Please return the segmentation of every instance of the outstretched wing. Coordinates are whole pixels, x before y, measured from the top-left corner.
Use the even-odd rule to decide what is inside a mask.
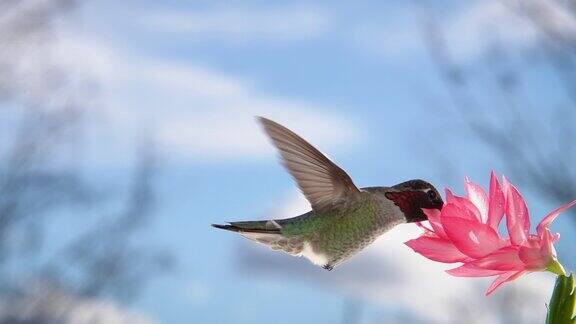
[[[357,199],[360,192],[347,173],[331,161],[318,150],[292,131],[277,123],[262,117],[258,117],[268,135],[279,150],[284,164],[311,205],[314,211],[319,212],[343,208],[347,203]]]

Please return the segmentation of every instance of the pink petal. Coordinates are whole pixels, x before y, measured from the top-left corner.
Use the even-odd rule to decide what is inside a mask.
[[[522,275],[528,271],[511,271],[505,273],[501,275],[491,284],[486,293],[486,297],[487,296],[491,294],[501,285],[506,282],[508,282],[514,280]]]
[[[435,209],[422,209],[424,213],[428,218],[428,220],[435,234],[442,238],[447,238],[447,237],[441,223],[440,216],[441,212],[439,210]]]
[[[476,260],[470,263],[477,267],[489,270],[505,271],[520,270],[525,270],[525,265],[519,256],[519,252],[518,251],[519,247],[515,246],[507,246],[484,257]]]
[[[545,230],[542,234],[541,238],[542,252],[546,254],[555,256],[556,255],[555,250],[553,244],[555,241],[555,237],[551,235],[550,231],[549,230]]]
[[[444,205],[440,214],[440,220],[444,229],[443,219],[446,217],[465,219],[476,222],[480,222],[476,216],[465,207],[452,203]]]
[[[537,228],[537,233],[541,236],[545,228],[548,228],[550,224],[554,221],[557,216],[561,213],[575,205],[576,205],[576,200],[574,200],[570,202],[559,207],[551,212],[546,216],[544,218],[538,225]]]
[[[541,236],[534,236],[533,234],[529,240],[530,244],[527,246],[522,246],[519,251],[519,256],[529,270],[540,270],[545,269],[548,265],[556,256],[556,252],[553,244],[556,240],[556,236],[553,236],[548,229],[544,229]]]
[[[554,249],[554,243],[556,243],[560,238],[560,234],[556,233],[556,235],[552,235],[549,230],[547,230],[542,233],[541,244],[540,242],[541,246],[542,253],[555,257],[556,255],[556,249]]]
[[[468,199],[476,206],[479,211],[481,218],[482,222],[485,223],[487,222],[488,214],[488,199],[486,194],[482,187],[477,184],[470,181],[468,177],[465,177],[465,190],[467,194]]]
[[[447,187],[445,191],[446,193],[446,204],[448,205],[452,204],[466,211],[471,215],[478,221],[482,221],[480,213],[477,207],[469,200],[465,198],[454,195]]]
[[[405,244],[418,253],[431,260],[446,263],[460,262],[468,258],[457,249],[454,246],[450,241],[440,238],[421,236],[422,237],[405,242]]]
[[[465,254],[473,258],[480,258],[498,249],[502,246],[502,242],[494,229],[487,225],[479,222],[461,218],[453,217],[445,217],[443,212],[442,214],[442,223],[445,231],[450,239],[459,250]]]
[[[486,277],[503,274],[506,271],[491,270],[480,268],[472,264],[468,263],[454,269],[446,270],[447,273],[453,276],[460,277]]]
[[[489,194],[488,222],[488,224],[496,230],[498,229],[501,220],[504,214],[505,206],[505,201],[503,193],[497,178],[493,170],[491,174]]]
[[[552,258],[551,251],[545,241],[543,246],[539,246],[531,247],[523,246],[519,248],[518,255],[519,257],[524,264],[526,269],[535,270],[540,270],[545,269],[550,262]]]
[[[512,243],[518,245],[522,245],[526,240],[529,232],[530,222],[528,210],[525,202],[518,190],[504,177],[503,180],[506,197],[506,220],[508,232]]]
[[[554,257],[556,257],[556,251],[553,244],[557,242],[559,239],[560,235],[561,234],[557,233],[554,235],[551,234],[549,230],[548,229],[544,235],[543,234],[542,241],[542,248],[544,252],[542,253],[545,253]]]

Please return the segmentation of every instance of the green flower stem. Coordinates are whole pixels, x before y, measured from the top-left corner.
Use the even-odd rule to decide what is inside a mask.
[[[558,261],[559,260],[554,259],[548,266],[546,269],[546,270],[551,272],[559,276],[566,276],[566,272],[564,268]]]
[[[576,324],[576,299],[574,275],[570,273],[570,276],[560,275],[557,278],[552,296],[548,307],[548,311],[546,319],[546,324]],[[555,268],[555,270],[561,269],[563,272],[563,268],[560,266],[559,268]],[[547,269],[550,271],[555,272],[549,269]]]

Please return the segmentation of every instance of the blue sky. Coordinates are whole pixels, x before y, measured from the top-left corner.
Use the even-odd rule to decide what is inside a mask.
[[[254,120],[255,115],[267,116],[291,128],[316,145],[346,170],[359,186],[389,185],[413,178],[425,178],[441,188],[448,186],[461,193],[461,182],[465,174],[486,185],[489,170],[501,167],[480,143],[469,136],[451,103],[423,44],[420,29],[421,10],[407,1],[371,1],[352,7],[345,2],[275,1],[238,1],[233,3],[202,1],[91,1],[80,7],[60,28],[59,52],[72,69],[92,76],[99,85],[98,95],[90,99],[98,117],[90,130],[89,169],[102,183],[126,177],[131,161],[131,148],[142,128],[154,133],[162,169],[157,190],[159,197],[158,215],[141,239],[170,248],[181,263],[175,275],[154,281],[132,308],[162,323],[193,323],[266,322],[272,317],[276,323],[313,322],[330,324],[341,320],[343,304],[351,297],[362,304],[362,322],[390,319],[390,314],[403,314],[432,322],[445,322],[454,293],[482,295],[482,286],[447,277],[438,267],[419,257],[412,258],[408,265],[390,263],[407,257],[402,241],[418,232],[406,227],[380,242],[342,268],[342,274],[327,274],[302,260],[275,254],[232,235],[210,229],[209,224],[232,220],[291,216],[307,207]],[[454,58],[488,81],[479,66],[485,47],[483,36],[486,28],[494,28],[515,54],[530,51],[536,37],[533,29],[496,1],[441,1],[429,10],[446,32]],[[405,277],[399,287],[384,279],[371,287],[359,277],[366,271],[372,276],[380,267],[414,267],[414,277],[423,275],[417,271],[433,271],[428,280]],[[526,78],[547,81],[537,89],[549,95],[531,98],[536,102],[563,101],[548,70],[537,66],[526,72]],[[430,291],[439,290],[434,302],[422,301],[420,309],[404,303],[411,298],[403,291],[426,284]],[[555,206],[542,205],[534,193],[526,193],[536,219]],[[541,282],[525,284],[536,291],[551,282],[545,278]],[[501,107],[496,104],[487,114],[498,120]],[[546,112],[527,108],[526,115],[537,118]],[[437,155],[451,162],[450,170],[439,162]],[[562,233],[564,245],[571,233],[568,228]],[[493,98],[481,98],[489,104]]]

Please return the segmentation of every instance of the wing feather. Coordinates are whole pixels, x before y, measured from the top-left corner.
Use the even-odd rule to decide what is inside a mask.
[[[266,132],[280,152],[284,165],[294,178],[298,186],[310,203],[314,211],[324,211],[343,208],[346,204],[358,198],[360,192],[347,173],[331,161],[323,154],[302,138],[282,125],[265,118],[258,117]]]

